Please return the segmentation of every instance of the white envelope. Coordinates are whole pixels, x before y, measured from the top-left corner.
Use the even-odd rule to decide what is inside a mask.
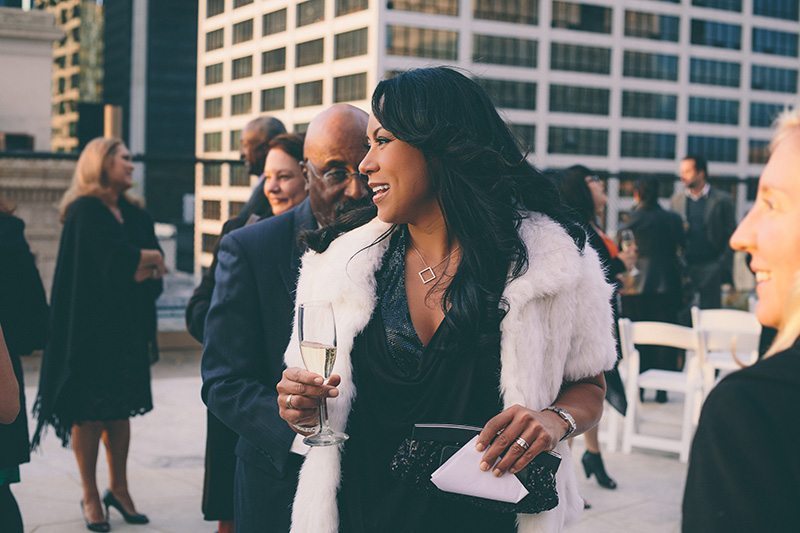
[[[484,472],[479,467],[483,454],[475,449],[478,435],[459,450],[447,461],[438,468],[431,476],[431,481],[441,490],[448,492],[512,503],[517,503],[529,493],[523,485],[516,476],[507,472],[501,477],[495,477],[491,470]]]

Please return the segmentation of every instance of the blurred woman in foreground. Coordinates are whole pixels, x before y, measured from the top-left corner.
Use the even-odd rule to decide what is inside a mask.
[[[761,176],[755,204],[731,238],[731,247],[753,255],[750,267],[756,275],[758,300],[756,314],[762,325],[778,328],[777,337],[763,360],[750,367],[732,374],[715,387],[705,404],[693,445],[683,504],[683,532],[796,531],[800,518],[800,467],[798,409],[800,405],[800,267],[800,112],[795,110],[780,116],[771,146],[771,156]]]

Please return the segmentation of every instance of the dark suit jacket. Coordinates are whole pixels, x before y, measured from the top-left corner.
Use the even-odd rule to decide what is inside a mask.
[[[639,271],[637,293],[642,294],[680,294],[682,277],[678,250],[684,246],[685,237],[681,219],[678,215],[664,210],[659,205],[651,206],[639,206],[632,212],[630,221],[622,229],[631,229],[635,235],[638,257],[637,267]]]
[[[693,444],[683,504],[683,531],[687,533],[760,532],[780,532],[797,531],[800,520],[800,467],[798,409],[800,405],[800,343],[791,348],[729,376],[713,389],[704,406]]]
[[[316,224],[307,199],[294,209],[232,232],[221,240],[216,275],[216,284],[207,318],[202,363],[202,396],[210,411],[240,436],[236,450],[237,457],[248,465],[256,466],[278,479],[284,476],[287,457],[295,434],[279,416],[276,387],[284,367],[283,356],[290,337],[294,310],[294,295],[302,251],[297,244],[297,236],[302,231],[315,228]]]
[[[714,255],[719,256],[718,265],[723,283],[732,282],[733,252],[729,245],[729,240],[736,227],[735,209],[732,198],[728,193],[712,186],[709,190],[704,220],[707,239],[711,244]],[[672,198],[672,210],[681,217],[682,222],[686,223],[686,204],[687,198],[684,190],[679,190]]]

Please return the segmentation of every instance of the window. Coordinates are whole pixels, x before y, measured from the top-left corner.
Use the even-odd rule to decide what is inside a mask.
[[[608,156],[608,130],[552,126],[548,129],[548,153]]]
[[[742,11],[742,0],[692,0],[692,4],[699,7],[704,7],[716,9],[740,12]]]
[[[497,107],[502,108],[536,110],[536,83],[529,82],[505,80],[482,78],[475,79],[486,91],[490,96]]]
[[[216,98],[206,99],[204,102],[204,118],[216,118],[222,116],[222,97],[218,97]]]
[[[234,80],[248,77],[252,76],[252,56],[246,56],[238,59],[234,59],[232,63],[232,78]]]
[[[780,104],[756,102],[750,102],[750,116],[749,123],[751,127],[771,127],[774,121],[780,113],[782,113],[786,108],[784,105]]]
[[[474,0],[474,9],[473,14],[475,19],[489,20],[532,25],[538,24],[538,0],[506,0],[502,1],[492,0]]]
[[[221,202],[217,200],[202,200],[202,211],[204,219],[215,220],[221,220]]]
[[[389,55],[417,57],[423,57],[433,59],[458,60],[458,31],[453,31],[411,27],[406,26],[388,25],[387,30],[387,51]]]
[[[519,143],[523,151],[533,153],[535,149],[536,138],[536,126],[527,124],[509,124],[510,129]]]
[[[677,96],[670,94],[642,92],[628,91],[623,91],[622,100],[622,116],[629,117],[675,120],[677,115]]]
[[[673,134],[630,131],[621,131],[621,157],[634,158],[667,159],[674,159],[676,151],[676,136]]]
[[[739,122],[739,101],[735,100],[726,100],[710,98],[696,97],[690,97],[689,102],[689,122],[699,122],[737,125]]]
[[[230,186],[239,187],[250,187],[250,178],[248,168],[246,165],[240,164],[230,165]],[[238,144],[236,147],[232,146],[231,150],[238,149]]]
[[[293,132],[297,134],[303,134],[307,132],[308,127],[309,123],[305,122],[307,123],[295,123],[293,126]]]
[[[240,148],[241,142],[241,129],[231,130],[229,133],[229,150],[234,151]]]
[[[799,7],[800,3],[796,0],[753,0],[753,14],[768,17],[797,21],[799,13]]]
[[[738,50],[741,49],[741,26],[737,25],[694,19],[691,20],[691,40],[692,44],[702,45],[720,48],[734,49]]]
[[[233,218],[238,216],[242,211],[246,203],[239,201],[232,201],[228,203],[229,207],[229,218]]]
[[[296,84],[295,87],[295,107],[302,107],[322,104],[322,98],[323,84],[322,80]]]
[[[235,94],[231,96],[231,115],[246,114],[252,112],[252,93],[250,92],[245,93]]]
[[[738,139],[725,137],[697,136],[689,135],[687,153],[697,153],[702,154],[710,161],[730,162],[734,163],[737,161],[738,143]]]
[[[475,34],[473,38],[473,62],[528,67],[533,68],[537,67],[537,42],[533,40],[499,36]]]
[[[253,0],[233,0],[233,7],[234,9],[253,3]]]
[[[734,87],[739,87],[740,83],[740,66],[738,63],[706,59],[691,58],[690,65],[690,81],[693,83]]]
[[[752,50],[755,52],[792,57],[798,57],[798,33],[786,32],[761,28],[753,28],[752,33]]]
[[[551,43],[550,60],[550,69],[557,70],[576,71],[593,73],[610,74],[611,56],[611,50],[607,48],[592,47],[554,42]]]
[[[220,152],[222,149],[222,132],[211,132],[209,133],[204,133],[203,142],[204,152]]]
[[[586,114],[609,115],[609,98],[610,92],[608,89],[551,84],[549,90],[549,111],[554,112],[579,113]]]
[[[334,103],[361,100],[367,99],[366,79],[367,81],[366,73],[360,73],[358,74],[349,75],[334,78],[333,95],[333,99]]]
[[[758,65],[752,65],[751,74],[751,88],[755,90],[763,90],[776,92],[793,93],[797,93],[797,83],[798,71],[794,69],[787,69],[775,67],[770,67]]]
[[[202,251],[206,253],[212,253],[215,251],[217,244],[219,240],[219,236],[213,234],[203,233],[202,236],[202,244],[201,242]]]
[[[262,74],[263,74],[285,70],[286,66],[286,51],[285,47],[261,53],[262,55]]]
[[[307,0],[296,5],[296,25],[299,27],[315,23],[324,20],[324,0]]]
[[[770,141],[766,140],[758,140],[750,139],[748,149],[748,163],[755,164],[765,164],[769,157],[769,147]]]
[[[393,0],[388,5],[389,9],[441,15],[458,16],[459,0]]]
[[[265,36],[282,32],[286,30],[287,26],[287,10],[285,8],[270,13],[264,14],[262,20],[262,35]]]
[[[222,165],[218,163],[203,163],[203,185],[208,186],[217,186],[221,185],[221,171]]]
[[[342,59],[366,54],[368,50],[368,28],[359,29],[334,35],[334,59]]]
[[[80,52],[76,52],[72,54],[71,61],[71,65],[74,66],[79,66],[80,64]]]
[[[57,94],[62,94],[65,92],[66,86],[66,78],[60,77],[58,79],[58,85]]]
[[[672,80],[674,81],[678,79],[678,57],[673,55],[657,54],[626,50],[624,53],[623,75],[627,77],[634,77],[652,79]]]
[[[295,58],[296,62],[294,66],[299,67],[320,63],[322,63],[324,59],[324,39],[322,38],[296,44]]]
[[[551,27],[556,28],[563,28],[573,30],[611,34],[611,8],[589,4],[567,2],[556,0],[552,4],[552,18]]]
[[[220,29],[209,32],[206,35],[206,51],[215,50],[224,47],[224,28],[220,28]]]
[[[233,44],[235,44],[251,40],[253,37],[253,18],[245,21],[240,22],[233,25]]]
[[[77,73],[70,76],[70,86],[75,89],[79,88],[80,82],[80,73]]]
[[[273,88],[267,89],[261,91],[261,111],[271,111],[280,110],[285,108],[285,87],[277,87]]]
[[[335,16],[341,16],[368,9],[368,0],[336,0],[335,9]]]
[[[216,63],[218,64],[209,65],[205,67],[205,85],[210,85],[222,82],[223,80],[223,63]]]
[[[679,42],[679,30],[680,20],[678,16],[674,16],[641,12],[637,11],[625,10],[625,36],[634,37],[656,40]]]

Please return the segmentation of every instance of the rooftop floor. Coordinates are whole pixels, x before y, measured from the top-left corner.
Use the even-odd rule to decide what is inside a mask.
[[[114,532],[147,533],[178,533],[215,532],[215,524],[204,522],[200,508],[203,480],[203,463],[205,440],[205,410],[200,398],[199,358],[196,353],[166,353],[153,369],[153,392],[155,409],[150,414],[132,419],[132,439],[129,463],[129,483],[138,509],[151,517],[149,526],[127,525],[116,511],[111,510],[111,525]],[[611,491],[600,488],[593,479],[589,481],[579,472],[582,493],[592,507],[570,531],[574,533],[674,532],[679,530],[681,502],[686,466],[678,462],[676,454],[635,451],[632,455],[605,453],[604,458],[608,472],[619,484],[618,490]],[[12,485],[23,514],[26,533],[80,533],[86,531],[78,506],[81,495],[80,483],[72,451],[61,448],[59,440],[50,432],[29,465],[21,467],[22,483]],[[644,416],[674,422],[676,433],[680,415],[680,402],[674,400],[664,405],[645,403]],[[25,358],[29,411],[38,381],[37,358]],[[101,491],[106,487],[108,478],[105,461],[98,461],[98,481]],[[574,453],[578,461],[583,447],[581,439],[577,439]]]

